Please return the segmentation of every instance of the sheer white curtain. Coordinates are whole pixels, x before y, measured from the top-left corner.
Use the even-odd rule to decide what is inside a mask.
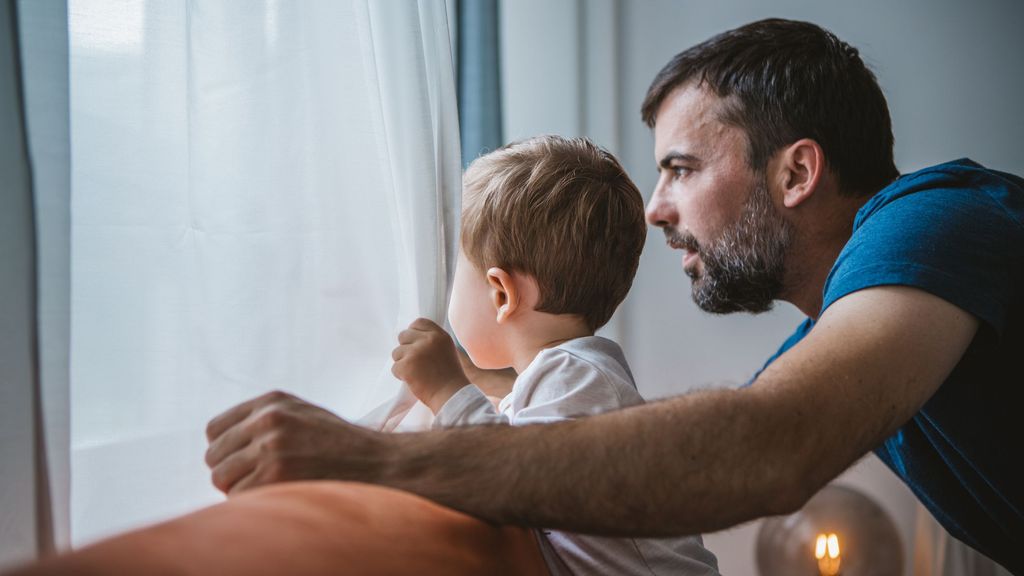
[[[76,544],[218,500],[203,462],[205,423],[222,409],[272,388],[285,389],[355,420],[378,407],[369,423],[394,428],[411,404],[390,375],[390,354],[398,330],[418,315],[443,319],[461,186],[458,133],[445,2],[376,2],[371,0],[280,2],[225,2],[69,0],[72,198],[71,383],[71,536]]]

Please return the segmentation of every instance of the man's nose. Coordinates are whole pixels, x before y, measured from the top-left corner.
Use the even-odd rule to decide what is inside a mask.
[[[678,223],[678,213],[674,205],[670,200],[667,188],[664,184],[664,178],[659,177],[658,182],[646,207],[645,213],[646,221],[651,225],[659,227],[675,227]]]

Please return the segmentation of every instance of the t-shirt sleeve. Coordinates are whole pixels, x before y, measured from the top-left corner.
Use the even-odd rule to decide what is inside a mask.
[[[508,424],[508,418],[496,410],[491,402],[481,390],[474,385],[470,384],[457,391],[441,408],[435,416],[432,427],[436,429],[463,426],[493,424]]]
[[[1024,232],[1018,216],[996,201],[988,191],[965,187],[951,187],[924,190],[899,196],[858,217],[859,224],[838,259],[826,283],[822,310],[844,296],[865,288],[886,285],[905,285],[925,290],[965,310],[1001,332],[1021,274],[1021,248],[1024,244]]]
[[[805,319],[772,356],[767,359],[763,365],[742,387],[746,387],[754,384],[764,370],[783,354],[802,340],[814,325],[814,321],[810,319]]]

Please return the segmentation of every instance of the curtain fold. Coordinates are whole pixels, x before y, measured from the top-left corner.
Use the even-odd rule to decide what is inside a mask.
[[[410,11],[407,4],[366,0],[360,13],[363,30],[371,34],[363,43],[370,49],[364,55],[373,64],[366,67],[377,71],[376,84],[379,90],[380,115],[374,118],[385,137],[378,140],[378,153],[387,170],[387,183],[395,200],[391,213],[396,245],[400,246],[400,284],[403,288],[398,310],[404,323],[400,329],[417,317],[424,316],[440,324],[445,324],[449,287],[456,259],[461,195],[460,141],[447,14],[443,1],[419,0],[416,11]],[[417,401],[405,385],[401,385],[395,397],[379,406],[362,419],[363,424],[389,431],[425,429],[433,418],[428,409]],[[424,98],[412,99],[405,96],[418,90]],[[436,190],[437,194],[422,194],[424,186]],[[393,381],[389,369],[380,378]]]

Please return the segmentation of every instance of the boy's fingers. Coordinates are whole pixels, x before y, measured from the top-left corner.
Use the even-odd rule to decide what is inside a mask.
[[[441,328],[438,325],[432,321],[428,319],[422,317],[417,319],[410,325],[410,329],[421,331],[431,331],[436,330]]]

